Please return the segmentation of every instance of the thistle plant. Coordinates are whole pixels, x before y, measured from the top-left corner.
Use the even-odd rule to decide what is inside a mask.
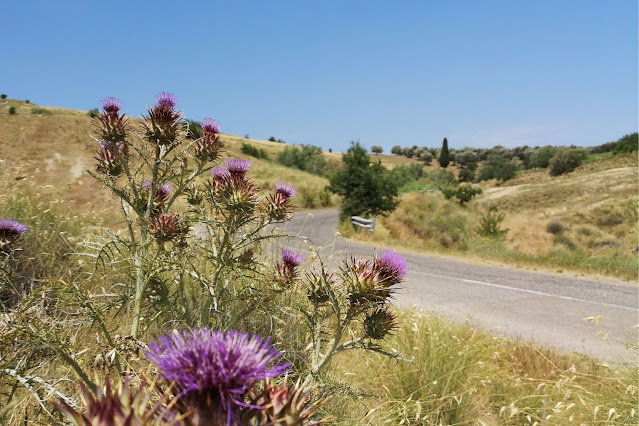
[[[247,175],[252,164],[247,160],[226,158],[223,168],[219,165],[223,144],[219,134],[220,125],[211,119],[205,119],[202,125],[203,136],[195,140],[188,138],[187,122],[176,109],[176,97],[165,92],[158,94],[156,104],[150,108],[136,127],[121,111],[122,103],[113,97],[102,100],[102,111],[95,119],[98,146],[95,171],[90,173],[116,196],[121,208],[127,236],[107,230],[105,239],[88,244],[98,265],[130,263],[133,279],[128,291],[133,307],[130,334],[137,339],[143,322],[147,326],[165,312],[173,314],[166,319],[183,321],[186,325],[209,324],[212,312],[220,322],[229,319],[224,310],[226,301],[238,299],[243,287],[237,285],[238,278],[252,278],[258,273],[259,265],[254,261],[253,254],[260,241],[275,236],[265,230],[268,224],[288,219],[292,206],[290,202],[296,191],[290,184],[279,183],[273,193],[262,193]],[[184,202],[191,207],[185,212]],[[193,227],[195,236],[189,234]]]
[[[172,385],[172,390],[176,398],[175,410],[184,418],[187,424],[206,425],[281,424],[289,425],[306,424],[317,410],[317,404],[311,404],[310,389],[304,390],[299,386],[290,388],[286,382],[276,385],[273,379],[287,372],[290,365],[276,363],[282,354],[271,346],[269,340],[243,332],[231,331],[225,332],[213,331],[203,327],[191,330],[175,331],[151,343],[145,356],[157,366],[161,378]]]
[[[348,350],[359,349],[372,350],[397,359],[401,356],[385,351],[381,344],[384,338],[398,327],[394,315],[389,309],[390,300],[408,271],[407,263],[401,256],[391,250],[384,250],[381,256],[368,261],[350,258],[343,261],[338,279],[321,265],[320,271],[307,272],[303,280],[310,309],[302,309],[306,317],[309,331],[312,336],[312,351],[310,362],[310,376],[317,376],[327,367],[335,354]]]

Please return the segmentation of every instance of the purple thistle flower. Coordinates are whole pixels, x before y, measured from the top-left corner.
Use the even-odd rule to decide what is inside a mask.
[[[303,256],[302,255],[289,250],[281,250],[282,260],[285,265],[289,267],[294,267],[292,268],[299,266],[303,260]]]
[[[203,122],[202,123],[202,129],[207,133],[212,133],[214,134],[219,133],[220,129],[220,124],[210,118],[205,118]]]
[[[114,97],[107,97],[100,101],[100,102],[103,109],[107,112],[118,112],[122,106],[122,104],[120,100]]]
[[[14,241],[18,239],[23,233],[27,231],[27,226],[17,221],[6,219],[0,219],[0,245],[6,244]]]
[[[388,249],[384,249],[380,258],[376,262],[381,268],[381,275],[395,282],[402,281],[408,271],[408,264],[404,258],[392,250]]]
[[[287,198],[291,198],[295,196],[297,193],[297,191],[294,186],[288,183],[281,182],[277,182],[275,186],[276,193],[278,193],[282,195]]]
[[[141,187],[143,190],[148,191],[151,189],[152,184],[151,180],[147,180],[149,179],[142,181]]]
[[[158,195],[159,195],[165,198],[169,195],[174,191],[174,187],[168,182],[159,187],[158,191],[157,189]]]
[[[177,102],[177,98],[172,93],[166,92],[160,92],[160,93],[156,95],[157,102],[157,106],[169,109],[171,109],[175,106]]]
[[[156,364],[163,379],[174,383],[179,391],[179,397],[189,411],[199,420],[211,422],[206,424],[217,424],[224,418],[227,424],[237,424],[243,407],[247,406],[243,401],[246,394],[257,381],[278,376],[287,372],[289,364],[276,364],[269,368],[272,363],[280,357],[281,353],[269,345],[269,340],[256,335],[252,336],[245,332],[233,331],[212,331],[207,328],[196,328],[192,330],[183,330],[180,334],[176,331],[158,338],[157,342],[150,343],[145,355],[150,361]],[[210,414],[217,415],[218,419],[204,418]]]
[[[225,159],[225,164],[229,172],[233,175],[244,175],[248,170],[251,166],[251,162],[247,160],[237,159],[235,158]]]
[[[212,176],[216,179],[224,179],[230,177],[230,174],[228,170],[224,168],[218,166],[214,166],[212,170]]]

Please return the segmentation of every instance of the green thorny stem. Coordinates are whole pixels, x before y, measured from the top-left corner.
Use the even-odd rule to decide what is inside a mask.
[[[153,208],[155,193],[155,188],[161,159],[162,149],[160,145],[157,145],[155,151],[155,157],[150,189],[145,213],[141,221],[140,232],[140,243],[134,251],[134,262],[137,269],[136,282],[136,290],[134,302],[134,315],[131,327],[131,336],[137,339],[139,330],[139,325],[141,317],[142,303],[142,299],[148,278],[145,270],[144,261],[147,256],[148,229],[151,212]]]

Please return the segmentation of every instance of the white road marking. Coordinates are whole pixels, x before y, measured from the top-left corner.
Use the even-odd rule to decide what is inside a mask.
[[[548,297],[553,297],[568,300],[588,303],[634,311],[639,311],[639,309],[613,304],[588,300],[566,296],[559,295],[537,291],[502,285],[480,281],[446,276],[435,274],[416,271],[413,271],[408,274],[418,274],[453,280],[460,281],[473,284],[477,284],[492,287],[521,292]]]

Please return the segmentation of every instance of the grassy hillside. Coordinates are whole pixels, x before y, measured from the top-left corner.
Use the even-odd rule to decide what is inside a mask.
[[[0,104],[0,159],[2,163],[0,174],[0,185],[13,185],[17,181],[28,180],[40,187],[41,191],[58,198],[67,204],[75,206],[83,212],[93,212],[108,211],[112,206],[112,202],[100,187],[84,170],[94,170],[94,159],[97,143],[89,137],[93,130],[93,122],[86,112],[54,107],[43,107],[17,100],[7,100],[5,104]],[[249,173],[260,187],[272,186],[277,181],[293,182],[299,192],[294,202],[301,208],[320,207],[319,195],[328,182],[326,178],[279,165],[274,160],[279,152],[285,148],[286,144],[247,139],[223,133],[222,138],[226,144],[223,158],[232,157],[252,160],[253,166]],[[269,160],[257,159],[241,153],[242,143],[248,143],[267,151]],[[336,160],[341,155],[326,153],[327,157]],[[9,107],[15,107],[16,114],[9,115]]]
[[[483,194],[464,207],[451,200],[445,200],[441,194],[411,193],[405,195],[396,211],[386,218],[381,219],[375,234],[355,233],[346,226],[341,229],[349,235],[378,244],[383,242],[408,249],[432,251],[462,256],[480,261],[549,269],[560,272],[564,270],[636,280],[638,266],[636,253],[638,244],[637,227],[638,190],[637,155],[631,154],[617,157],[605,155],[583,165],[572,173],[552,178],[545,169],[520,173],[515,179],[499,185],[494,182],[482,182]],[[500,228],[508,230],[503,238],[489,238],[478,235],[477,229],[482,216],[493,205],[505,216]],[[557,228],[549,232],[553,225]]]

